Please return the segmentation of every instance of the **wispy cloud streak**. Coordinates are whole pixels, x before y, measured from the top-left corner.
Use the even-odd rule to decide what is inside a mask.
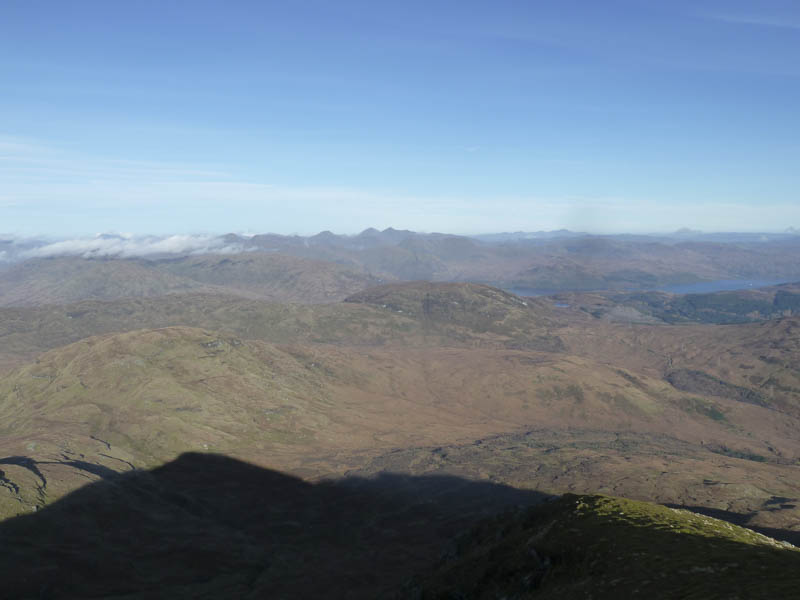
[[[712,20],[733,24],[786,29],[795,30],[800,30],[800,21],[791,19],[764,15],[745,15],[723,14],[706,15],[706,17]]]

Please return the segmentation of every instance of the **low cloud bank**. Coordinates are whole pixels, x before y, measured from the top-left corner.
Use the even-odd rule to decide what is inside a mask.
[[[116,257],[126,258],[168,254],[238,253],[244,250],[241,245],[228,243],[224,238],[216,236],[194,235],[148,236],[112,235],[105,234],[90,238],[80,238],[59,241],[23,250],[16,255],[18,259],[57,257],[58,256],[80,256],[86,258]]]

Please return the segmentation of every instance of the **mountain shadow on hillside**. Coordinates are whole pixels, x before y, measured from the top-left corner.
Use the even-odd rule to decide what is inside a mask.
[[[314,483],[220,455],[190,453],[151,471],[134,471],[97,481],[36,512],[0,523],[0,597],[17,599],[120,598],[251,598],[292,599],[319,598],[511,599],[540,598],[624,598],[640,592],[652,598],[697,598],[764,597],[791,597],[800,583],[800,550],[722,521],[653,504],[603,496],[550,496],[500,485],[445,476],[409,476],[389,474]]]
[[[314,483],[219,455],[190,453],[151,471],[136,471],[96,481],[35,513],[0,522],[0,597],[50,599],[97,597],[194,598],[372,598],[399,585],[411,575],[435,563],[447,543],[478,520],[503,509],[540,502],[546,495],[490,483],[441,476],[417,477],[384,474],[372,479],[352,478]]]

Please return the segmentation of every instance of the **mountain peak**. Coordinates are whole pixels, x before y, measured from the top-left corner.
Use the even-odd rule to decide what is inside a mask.
[[[369,237],[378,235],[381,233],[378,229],[371,227],[364,230],[358,234],[358,237]]]

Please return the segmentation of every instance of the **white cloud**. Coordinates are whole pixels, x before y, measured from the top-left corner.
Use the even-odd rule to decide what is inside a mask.
[[[81,238],[58,241],[18,253],[19,258],[39,258],[59,256],[80,256],[85,258],[106,257],[139,257],[158,254],[236,253],[243,251],[242,246],[227,244],[220,237],[197,235],[175,235],[163,237],[153,236],[130,236],[101,234],[93,238]]]

